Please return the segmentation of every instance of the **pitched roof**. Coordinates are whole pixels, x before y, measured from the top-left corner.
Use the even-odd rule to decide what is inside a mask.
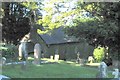
[[[78,42],[78,39],[72,36],[69,36],[64,33],[66,32],[64,32],[62,27],[57,29],[56,29],[51,32],[52,33],[40,34],[40,35],[42,39],[47,43],[45,44],[58,44],[63,43],[74,42]]]

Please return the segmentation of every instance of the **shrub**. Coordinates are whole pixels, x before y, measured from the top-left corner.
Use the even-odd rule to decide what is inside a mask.
[[[2,51],[2,56],[8,59],[13,59],[17,58],[16,55],[17,57],[17,53],[18,51],[16,46],[12,44],[7,44],[0,46],[0,51]]]
[[[105,51],[104,52],[104,47],[98,47],[94,49],[93,55],[95,59],[97,62],[101,62],[103,60]]]

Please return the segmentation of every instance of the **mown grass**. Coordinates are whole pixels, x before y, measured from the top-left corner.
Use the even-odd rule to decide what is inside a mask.
[[[8,66],[3,66],[3,70],[2,68],[3,72],[2,70],[3,75],[5,75],[11,78],[95,78],[97,73],[98,73],[98,72],[97,68],[94,68],[86,66],[79,66],[74,63],[70,63],[69,61],[69,63],[64,61],[60,61],[57,63],[42,64],[38,66],[32,64],[28,64],[26,67],[26,69],[21,69],[21,65],[14,65],[14,67],[10,65]]]

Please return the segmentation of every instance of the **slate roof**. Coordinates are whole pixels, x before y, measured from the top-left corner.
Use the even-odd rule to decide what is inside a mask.
[[[56,44],[67,43],[74,42],[78,42],[78,39],[74,37],[70,36],[67,36],[63,30],[62,26],[61,28],[56,29],[52,31],[52,32],[48,34],[49,33],[45,34],[41,34],[38,36],[42,36],[41,37],[46,43],[47,44]]]

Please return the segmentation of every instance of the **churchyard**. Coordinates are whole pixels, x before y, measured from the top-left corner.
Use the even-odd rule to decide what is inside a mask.
[[[91,55],[90,58],[89,57],[88,61],[85,61],[81,59],[80,58],[79,53],[75,56],[77,56],[76,59],[70,60],[61,60],[59,59],[59,55],[51,56],[49,57],[51,58],[41,58],[40,53],[41,52],[37,53],[36,52],[34,49],[35,52],[33,54],[29,54],[27,57],[27,61],[26,59],[22,61],[23,60],[9,60],[5,62],[4,61],[5,60],[3,57],[2,63],[3,61],[2,67],[2,75],[4,75],[10,78],[103,78],[103,77],[98,76],[98,74],[106,69],[106,68],[100,68],[104,70],[98,71],[100,70],[99,67],[100,63],[94,63],[92,62],[88,63],[90,59],[91,60],[92,60]],[[116,74],[114,70],[114,66],[113,68],[112,66],[107,68],[108,71],[108,72],[104,74],[107,74],[107,78],[112,78],[116,77],[114,75]],[[36,49],[36,46],[41,46],[38,44],[36,44],[34,48]],[[39,48],[37,47],[37,49],[41,49]],[[18,52],[21,53],[21,51]]]
[[[96,78],[96,74],[98,73],[98,67],[96,66],[97,67],[93,66],[80,66],[80,65],[75,63],[75,62],[70,61],[66,61],[60,60],[56,62],[56,61],[49,59],[42,59],[42,62],[44,62],[44,63],[43,63],[40,65],[36,65],[29,63],[30,64],[26,65],[26,69],[22,69],[20,64],[11,65],[7,65],[3,66],[2,73],[2,74],[7,76],[11,78]],[[112,77],[111,72],[109,72],[109,78],[113,78],[113,75]],[[48,61],[46,62],[45,62],[44,61]]]
[[[120,59],[119,61],[120,53],[120,28],[118,25],[120,21],[119,20],[120,14],[119,9],[120,3],[113,2],[111,3],[96,2],[90,3],[84,2],[84,0],[41,0],[37,2],[28,2],[30,1],[22,2],[4,2],[0,3],[0,12],[1,10],[0,19],[1,32],[0,49],[0,80],[4,77],[11,78],[99,78],[99,80],[104,79],[120,80]]]

